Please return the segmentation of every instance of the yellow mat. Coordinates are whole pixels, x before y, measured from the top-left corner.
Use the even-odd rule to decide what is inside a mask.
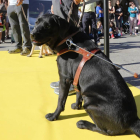
[[[83,109],[81,110],[72,110],[71,105],[75,100],[75,95],[69,96],[66,104],[65,111],[61,113],[59,120],[51,122],[45,119],[45,115],[48,113],[52,113],[56,108],[57,104],[58,95],[55,94],[53,89],[50,87],[50,83],[58,80],[58,76],[56,62],[56,57],[55,55],[42,58],[38,58],[39,51],[36,51],[33,57],[29,58],[25,56],[21,56],[18,54],[8,54],[7,52],[1,51],[0,54],[0,140],[126,140],[135,140],[139,139],[133,134],[129,135],[117,136],[105,136],[101,134],[92,131],[77,129],[76,122],[82,119],[91,121],[90,117],[86,113]],[[140,90],[130,85],[129,86],[132,91],[135,98],[137,105],[139,118],[140,116]]]

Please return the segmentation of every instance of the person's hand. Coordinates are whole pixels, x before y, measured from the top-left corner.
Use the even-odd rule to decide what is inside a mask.
[[[120,15],[118,18],[119,21],[120,17]]]
[[[17,0],[17,6],[20,6],[23,2],[23,0]]]
[[[80,2],[83,2],[83,0],[74,0],[74,2],[77,6]]]
[[[53,4],[51,7],[51,13],[54,14],[53,9]]]

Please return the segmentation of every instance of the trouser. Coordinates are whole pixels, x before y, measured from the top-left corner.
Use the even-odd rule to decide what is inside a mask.
[[[28,23],[24,16],[22,9],[23,6],[24,12],[27,18],[27,16],[28,4],[24,4],[19,6],[13,5],[9,5],[7,10],[7,14],[10,22],[13,35],[16,45],[16,48],[21,48],[22,46],[22,37],[23,35],[23,39],[24,43],[23,46],[26,47],[31,50],[32,46],[30,37],[30,33]]]
[[[132,26],[135,34],[136,33],[135,26],[136,28],[137,21],[136,17],[131,17],[129,18],[130,24],[130,32],[132,35]]]
[[[2,39],[1,39],[4,43],[5,41],[5,31],[3,31],[2,34]]]
[[[117,15],[116,17],[115,15],[116,27],[119,28],[119,24],[120,24],[120,28],[122,28],[123,17],[121,16],[119,20]]]
[[[94,12],[84,12],[83,18],[82,21],[83,29],[85,33],[89,36],[89,24],[91,27],[91,32],[93,35],[93,37],[95,42],[96,45],[98,41],[99,42],[98,32],[97,29],[96,20],[96,16]]]

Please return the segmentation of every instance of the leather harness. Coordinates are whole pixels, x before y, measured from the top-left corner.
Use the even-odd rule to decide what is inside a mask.
[[[57,56],[59,56],[65,53],[69,52],[73,52],[83,55],[83,57],[81,61],[82,62],[80,62],[75,75],[73,83],[74,87],[74,89],[78,92],[79,92],[78,85],[77,87],[79,80],[80,74],[86,62],[91,59],[94,55],[96,53],[101,50],[98,48],[96,48],[92,50],[89,52],[81,48],[76,48],[75,50],[66,48],[67,49],[64,49],[57,53]],[[62,44],[67,40],[65,39],[63,40],[58,44]],[[72,36],[76,34],[77,32],[73,34],[72,35]],[[61,43],[62,41],[63,43]],[[58,46],[60,45],[56,45]]]

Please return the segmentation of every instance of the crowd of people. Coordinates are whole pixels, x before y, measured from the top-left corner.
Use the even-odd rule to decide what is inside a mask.
[[[124,23],[123,20],[123,7],[121,5],[119,0],[117,0],[115,6],[112,6],[111,4],[111,0],[108,0],[109,12],[109,32],[110,38],[113,38],[111,39],[117,38],[123,36],[123,30],[126,30],[124,29],[123,28]],[[137,34],[138,30],[136,29],[137,23],[138,25],[140,24],[139,17],[140,16],[138,8],[135,6],[134,2],[129,2],[128,13],[128,22],[126,23],[129,23],[129,28],[128,26],[129,30],[130,36],[133,34],[137,36]],[[104,36],[103,29],[104,26],[103,21],[103,9],[101,8],[102,2],[98,2],[96,9],[97,25],[98,35],[99,37],[103,37]],[[125,26],[124,27],[125,29]]]
[[[9,37],[9,27],[10,25],[12,30],[11,39],[11,43],[15,42],[16,43],[15,47],[17,48],[8,52],[10,53],[20,53],[24,55],[25,55],[30,52],[32,46],[30,38],[30,33],[27,21],[26,22],[27,13],[29,2],[29,0],[9,0],[9,4],[8,5],[8,0],[0,0],[0,43],[4,43],[6,38],[8,39]],[[86,3],[83,17],[81,26],[86,34],[90,36],[91,37],[89,38],[94,39],[96,45],[101,45],[100,40],[100,38],[103,38],[104,34],[104,18],[103,5],[102,1],[94,2],[90,2],[88,3],[89,0],[85,0]],[[110,38],[114,38],[121,37],[123,34],[123,23],[124,25],[123,18],[123,8],[120,3],[120,0],[116,0],[116,2],[114,6],[112,6],[111,1],[112,0],[108,0],[109,11],[109,30]],[[138,20],[138,17],[140,17],[138,8],[135,6],[134,2],[129,2],[129,6],[128,10],[129,16],[128,15],[129,27],[129,31],[130,35],[134,34],[137,35],[137,31],[135,27],[139,24],[140,24],[140,20]],[[83,0],[72,0],[74,1],[78,1],[78,6],[77,4],[75,9],[76,9],[71,16],[75,16],[76,17],[75,19],[72,17],[75,21],[74,22],[78,21],[78,9],[81,13],[83,6],[78,7],[80,1],[82,6]],[[57,10],[57,13],[60,13],[61,9],[62,8],[54,5],[56,10]],[[53,7],[52,5],[51,10]]]
[[[30,32],[27,19],[27,13],[29,4],[29,0],[0,0],[0,43],[4,42],[5,38],[9,38],[9,24],[10,24],[12,32],[11,36],[12,40],[11,41],[15,41],[15,49],[9,51],[10,54],[19,53],[22,55],[28,55],[32,49],[32,45],[30,37]],[[90,2],[89,0],[85,0],[86,3],[85,8],[83,15],[81,27],[86,34],[92,39],[94,39],[95,44],[97,45],[101,45],[100,40],[104,35],[104,14],[102,6],[103,5],[102,1],[94,2]],[[57,15],[66,20],[68,19],[68,15],[69,11],[71,8],[71,3],[73,3],[73,11],[69,20],[69,24],[74,25],[72,26],[77,26],[78,20],[79,20],[78,13],[81,13],[82,9],[83,9],[82,4],[83,0],[65,0],[65,1],[65,5],[62,0],[52,0],[51,13]],[[119,0],[116,0],[115,6],[111,6],[111,0],[108,0],[109,10],[108,8],[109,14],[109,30],[110,38],[115,38],[119,37],[123,35],[122,30],[123,32],[123,8],[121,5]],[[129,15],[130,31],[130,35],[134,34],[137,35],[137,31],[135,29],[137,23],[137,21],[139,25],[140,23],[137,19],[138,16],[140,21],[140,15],[138,15],[138,8],[136,7],[135,6],[134,2],[130,2],[129,5],[128,11]],[[58,88],[59,84],[59,82],[53,82],[52,84],[51,82],[51,87],[56,88],[56,86],[58,90],[56,92],[59,94],[59,90]]]

